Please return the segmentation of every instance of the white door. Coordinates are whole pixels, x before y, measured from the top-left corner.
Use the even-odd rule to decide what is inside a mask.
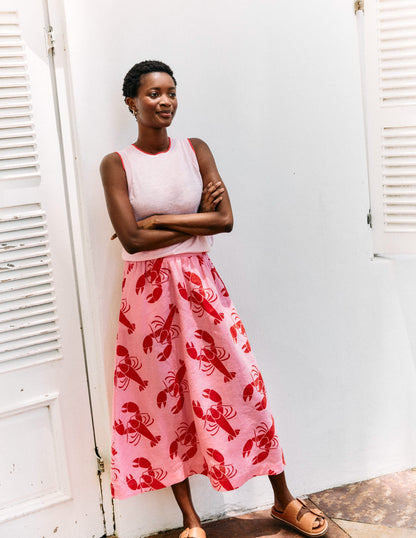
[[[43,0],[1,0],[0,12],[0,381],[0,536],[11,538],[79,538],[99,537],[104,534],[99,481],[83,351],[82,338],[70,238],[50,65],[50,54],[45,38],[46,16]]]
[[[362,18],[364,29],[365,56],[364,65],[365,80],[366,127],[368,147],[369,179],[374,250],[378,254],[416,254],[416,0],[389,1],[365,0]]]

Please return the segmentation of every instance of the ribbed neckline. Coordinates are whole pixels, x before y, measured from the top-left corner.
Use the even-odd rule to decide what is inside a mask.
[[[154,154],[150,153],[147,152],[137,147],[136,145],[132,143],[131,145],[137,150],[147,155],[154,156],[161,155],[159,154],[167,153],[171,148],[171,139],[172,138],[168,137],[169,141],[168,148],[165,150]]]

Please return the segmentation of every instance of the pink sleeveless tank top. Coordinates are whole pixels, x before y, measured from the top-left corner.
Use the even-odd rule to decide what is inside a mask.
[[[188,138],[181,139],[169,138],[169,145],[167,150],[156,154],[147,153],[132,144],[118,151],[127,177],[129,199],[133,208],[136,220],[140,220],[154,214],[174,214],[197,213],[203,188],[203,183],[194,149]],[[141,261],[176,254],[202,252],[210,250],[213,244],[213,235],[195,235],[186,240],[169,246],[151,250],[141,251],[130,255],[122,246],[122,259],[130,261]]]

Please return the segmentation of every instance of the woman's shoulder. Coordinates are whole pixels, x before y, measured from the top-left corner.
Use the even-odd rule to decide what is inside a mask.
[[[203,140],[200,138],[194,137],[190,137],[186,139],[190,141],[190,142],[194,148],[198,147],[204,147],[204,146],[208,147],[207,143]]]
[[[192,147],[198,159],[198,160],[206,158],[213,158],[212,152],[211,152],[210,148],[206,142],[200,138],[192,137],[191,137],[187,139]]]
[[[126,164],[128,160],[127,157],[128,157],[129,147],[121,148],[112,152],[108,153],[102,157],[100,164],[100,170],[108,170],[121,169],[126,170]]]
[[[111,152],[104,155],[101,160],[100,165],[101,166],[107,166],[119,163],[121,160],[119,150],[118,150]]]
[[[208,145],[205,141],[200,138],[194,137],[190,137],[186,139],[189,143],[196,154],[197,156],[199,155],[203,155],[207,153],[210,153],[210,149]]]

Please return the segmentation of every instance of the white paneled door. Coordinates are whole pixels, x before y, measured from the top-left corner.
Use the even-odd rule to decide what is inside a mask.
[[[46,36],[46,14],[43,0],[2,0],[0,6],[0,344],[0,536],[11,538],[98,538],[104,534],[92,421],[90,410],[75,279],[53,89],[49,46]]]

